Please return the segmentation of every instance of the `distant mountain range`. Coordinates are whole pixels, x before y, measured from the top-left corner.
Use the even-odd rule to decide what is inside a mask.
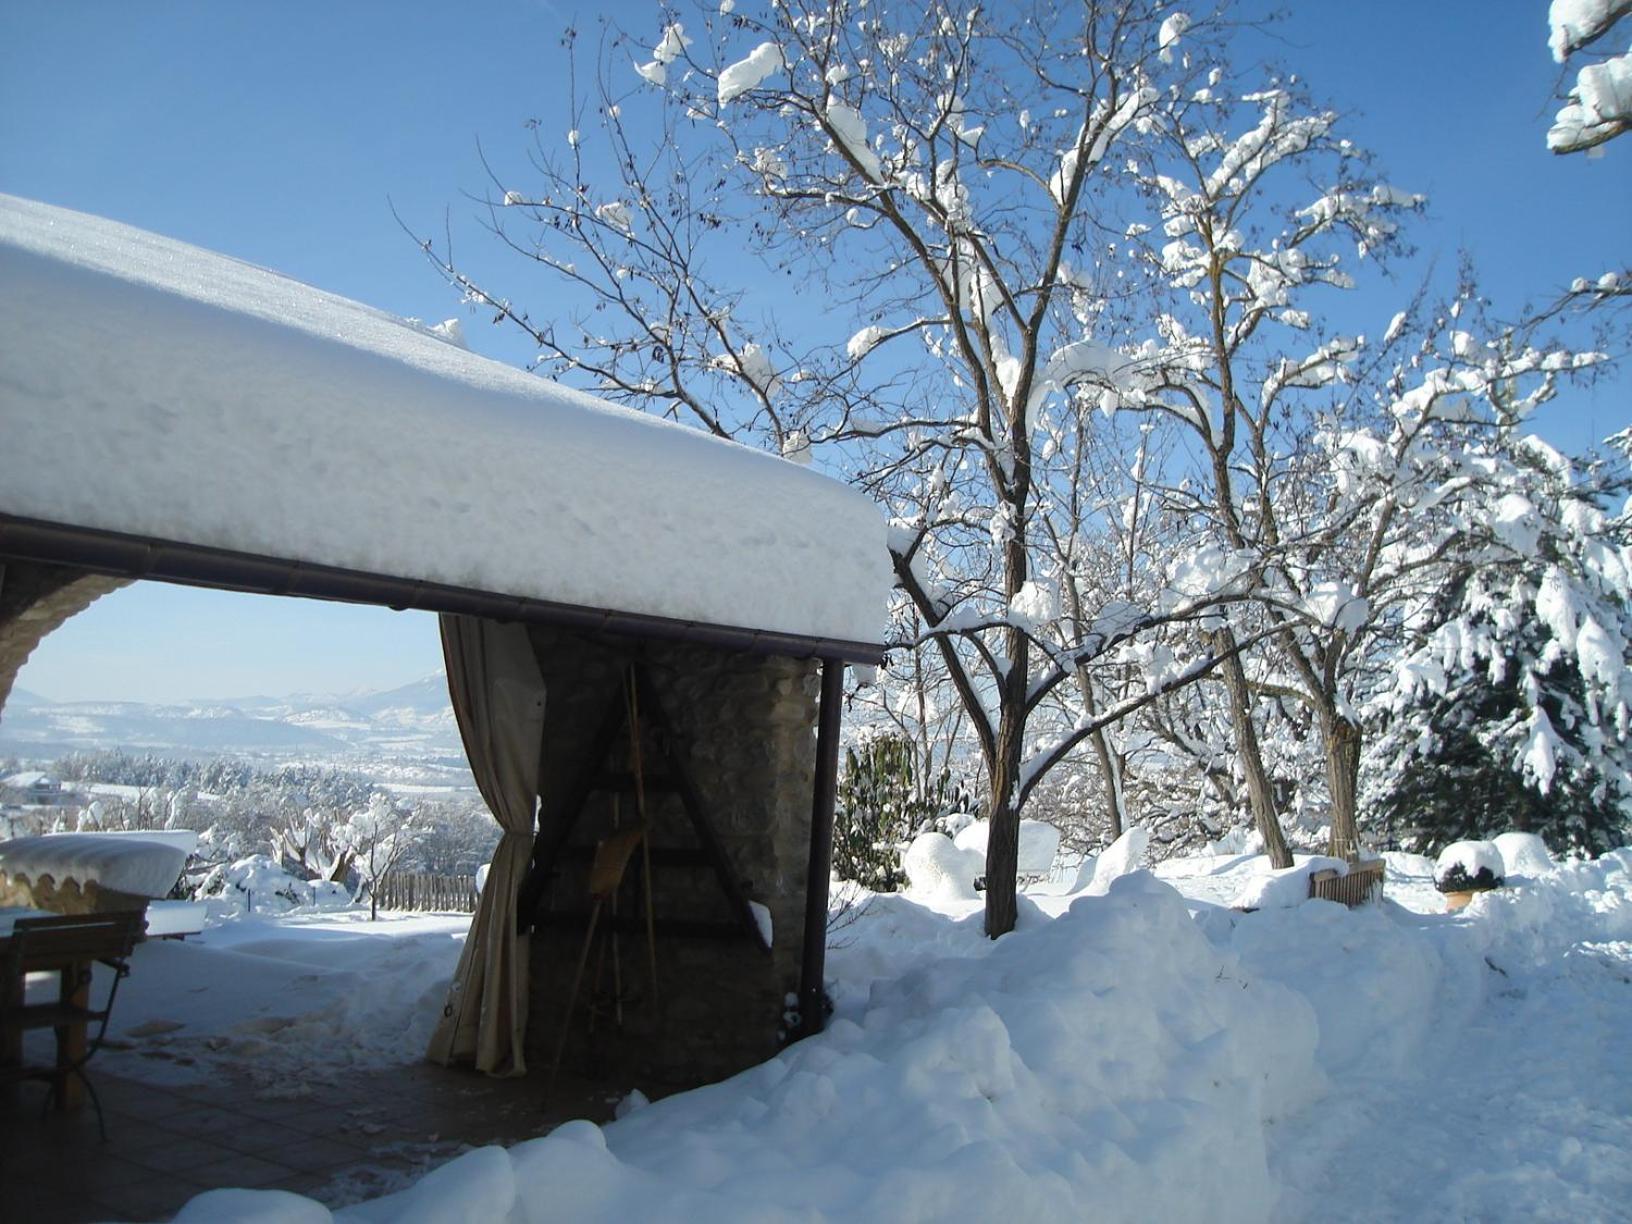
[[[348,765],[366,762],[464,766],[463,751],[441,672],[392,689],[336,695],[296,695],[178,703],[84,701],[55,702],[24,690],[13,690],[0,716],[0,755],[47,760],[78,750],[112,749],[182,758],[229,756]]]

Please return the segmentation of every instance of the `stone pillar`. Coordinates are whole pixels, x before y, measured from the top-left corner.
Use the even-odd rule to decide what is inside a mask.
[[[651,848],[680,860],[653,863],[653,889],[656,920],[657,1000],[652,999],[637,854],[619,898],[619,916],[633,928],[618,935],[616,965],[626,1002],[621,1029],[609,1009],[614,970],[612,944],[598,938],[572,1022],[565,1068],[615,1078],[620,1086],[662,1089],[691,1086],[722,1078],[773,1056],[785,1040],[787,1000],[798,988],[815,751],[817,665],[812,661],[746,655],[697,646],[646,643],[638,656],[674,730],[673,752],[683,763],[744,892],[769,912],[773,944],[768,954],[750,937],[734,930],[735,916],[698,844],[678,796],[668,787],[662,749],[650,720],[643,718],[642,747]],[[547,1068],[564,1025],[573,972],[584,943],[588,861],[598,840],[639,820],[634,796],[625,775],[591,796],[544,894],[544,921],[533,934],[528,1066]],[[587,747],[633,656],[569,633],[535,629],[534,637],[547,687],[541,822],[548,828],[564,817],[556,798],[582,766]],[[609,754],[608,771],[627,773],[628,741],[621,736]],[[589,1002],[598,996],[601,1006],[590,1033]],[[695,925],[695,933],[676,933],[674,923]]]
[[[104,576],[75,568],[35,562],[0,561],[0,715],[17,675],[39,642],[50,632],[103,595],[130,583],[130,578]]]

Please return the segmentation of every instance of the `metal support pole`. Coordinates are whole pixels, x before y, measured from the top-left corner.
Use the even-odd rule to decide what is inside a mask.
[[[824,991],[825,949],[843,685],[845,665],[841,659],[822,659],[821,685],[805,913],[803,956],[800,990],[801,1037],[814,1035],[824,1028]]]

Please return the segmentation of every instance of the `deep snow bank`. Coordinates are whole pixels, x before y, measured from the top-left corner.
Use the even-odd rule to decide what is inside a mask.
[[[1332,1086],[1331,1101],[1270,1133],[1270,1168],[1283,1193],[1274,1220],[1296,1222],[1328,1216],[1335,1202],[1353,1219],[1564,1220],[1623,1218],[1632,1194],[1631,1032],[1624,1019],[1632,994],[1632,851],[1622,850],[1594,861],[1565,864],[1478,897],[1459,914],[1413,912],[1393,902],[1349,912],[1324,902],[1242,915],[1205,908],[1200,923],[1252,973],[1285,983],[1310,1004],[1319,1024],[1318,1064]]]
[[[858,1020],[840,1019],[825,1033],[730,1081],[653,1104],[604,1129],[580,1122],[510,1150],[473,1150],[403,1193],[336,1213],[343,1220],[610,1220],[614,1219],[809,1220],[1074,1219],[1091,1203],[1096,1219],[1262,1220],[1277,1197],[1266,1164],[1264,1122],[1301,1106],[1320,1077],[1312,1061],[1317,1035],[1310,1008],[1289,990],[1244,973],[1234,955],[1209,943],[1174,890],[1143,873],[1118,880],[1106,897],[1081,897],[1062,917],[1005,938],[980,955],[932,960],[894,981],[876,983]]]
[[[1632,985],[1632,850],[1591,862],[1563,864],[1444,915],[1427,860],[1392,855],[1389,872],[1415,910],[1390,901],[1352,912],[1324,901],[1239,915],[1206,899],[1234,894],[1251,863],[1228,857],[1172,867],[1190,901],[1145,872],[1118,879],[1105,895],[1023,901],[1020,931],[995,943],[982,938],[976,901],[930,909],[901,896],[877,897],[833,949],[838,1012],[830,1031],[731,1081],[642,1108],[604,1129],[579,1121],[526,1145],[470,1151],[402,1193],[335,1213],[341,1221],[594,1221],[632,1214],[659,1220],[1245,1219],[1295,1222],[1329,1215],[1335,1202],[1353,1219],[1610,1219],[1632,1196],[1632,1116],[1627,1109],[1632,1036],[1624,1021]],[[196,1198],[184,1220],[327,1220],[325,1207],[286,1195],[237,1192]]]

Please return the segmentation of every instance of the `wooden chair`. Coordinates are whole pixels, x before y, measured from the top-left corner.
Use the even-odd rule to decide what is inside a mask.
[[[70,1076],[78,1079],[95,1105],[101,1138],[107,1139],[103,1110],[96,1089],[85,1073],[85,1066],[103,1043],[120,982],[129,974],[128,958],[145,930],[145,916],[139,912],[18,919],[10,937],[0,942],[0,1050],[18,1054],[16,1062],[0,1066],[0,1083],[40,1078],[51,1083],[46,1109],[55,1101],[62,1108],[68,1101]],[[21,1054],[24,1033],[47,1028],[57,1030],[57,1060],[53,1063],[30,1063]],[[27,1004],[24,986],[28,972],[60,972],[60,989],[55,1002]],[[93,1006],[90,999],[94,965],[100,962],[114,971],[102,1006]]]

